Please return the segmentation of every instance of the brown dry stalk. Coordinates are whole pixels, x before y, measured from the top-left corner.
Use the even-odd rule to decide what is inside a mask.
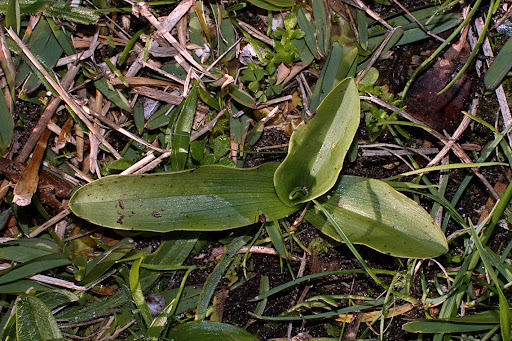
[[[66,144],[71,138],[71,129],[73,125],[73,120],[72,118],[68,118],[68,119],[64,124],[61,129],[61,131],[57,139],[55,146],[55,148],[60,149],[64,148]]]
[[[13,202],[19,206],[26,206],[30,204],[33,195],[37,190],[39,179],[39,170],[46,148],[50,133],[49,129],[45,129],[38,141],[32,157],[28,165],[22,173],[14,189],[14,195]]]

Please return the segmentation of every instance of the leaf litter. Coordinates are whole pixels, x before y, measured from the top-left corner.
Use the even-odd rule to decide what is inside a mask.
[[[2,213],[4,262],[12,268],[1,275],[16,278],[1,285],[4,308],[13,304],[24,319],[16,322],[8,309],[3,310],[3,337],[23,336],[37,306],[52,310],[54,316],[38,317],[50,321],[41,336],[104,340],[122,338],[160,338],[197,314],[223,324],[202,324],[199,333],[219,326],[236,340],[255,335],[261,339],[296,337],[340,337],[345,328],[345,338],[368,338],[376,335],[393,341],[412,337],[401,328],[406,318],[461,316],[478,312],[474,305],[497,302],[491,291],[476,291],[455,305],[460,311],[444,308],[465,286],[452,277],[476,252],[463,246],[474,237],[454,219],[436,220],[446,234],[459,236],[450,241],[448,254],[433,261],[395,258],[360,245],[356,247],[367,265],[391,288],[386,291],[365,273],[347,245],[339,245],[302,220],[301,210],[279,223],[277,236],[259,224],[230,232],[148,234],[114,232],[81,220],[65,209],[71,189],[108,175],[172,171],[212,164],[241,167],[285,157],[287,140],[302,118],[314,119],[315,108],[336,83],[336,74],[322,73],[337,46],[357,46],[358,56],[352,71],[372,72],[371,52],[385,52],[386,46],[372,45],[373,34],[383,30],[373,19],[391,28],[402,18],[386,19],[388,10],[401,11],[400,6],[361,3],[357,6],[319,1],[294,9],[294,2],[257,1],[216,4],[188,1],[151,8],[144,4],[115,4],[97,3],[98,11],[82,6],[67,12],[58,6],[51,10],[43,1],[20,11],[30,21],[17,23],[16,12],[6,4],[8,50],[3,49],[5,101],[2,105],[2,123],[12,120],[12,126],[2,124]],[[378,78],[359,87],[365,117],[358,131],[359,153],[355,147],[348,151],[343,173],[382,179],[427,165],[430,154],[441,150],[450,137],[443,136],[444,128],[451,134],[460,119],[432,118],[438,107],[427,113],[423,102],[435,102],[431,96],[442,89],[466,56],[455,56],[448,50],[408,89],[403,116],[424,127],[409,128],[396,123],[402,102]],[[503,166],[481,167],[480,179],[464,184],[473,174],[460,170],[424,175],[409,185],[392,184],[414,193],[422,205],[441,218],[453,199],[456,212],[476,223],[486,200],[494,201],[488,190],[506,170]],[[455,157],[476,160],[498,133],[483,129],[475,122],[460,137]],[[504,219],[488,246],[502,259],[491,263],[507,281],[510,238]],[[455,117],[463,110],[495,112],[496,103],[472,77],[472,92],[481,98],[476,110],[470,110],[465,95],[449,104]],[[154,320],[143,318],[145,300],[131,288],[140,287],[148,302],[162,293],[168,304]],[[43,31],[60,49],[54,50],[51,45],[11,43],[22,32],[29,37],[33,28]],[[30,249],[48,249],[49,255],[33,254],[29,261],[12,262],[25,243]],[[251,45],[250,61],[259,66],[240,78],[246,66],[235,56]],[[288,289],[263,301],[250,301],[259,293],[291,283]],[[508,125],[502,89],[496,91],[504,115],[497,126],[500,131]],[[464,76],[445,96],[462,88],[467,94],[470,77]],[[496,160],[508,162],[510,154],[504,138]],[[27,116],[26,104],[47,109],[39,117]],[[429,27],[429,18],[421,19],[432,37],[446,39],[445,34]],[[129,214],[125,198],[116,200],[125,222]],[[23,176],[22,164],[33,153],[28,169],[41,171]],[[433,85],[432,79],[441,82],[427,96],[421,84]],[[401,294],[420,303],[406,309]],[[54,82],[65,74],[75,79],[73,84]],[[300,277],[316,274],[322,277],[300,284]],[[289,257],[281,259],[274,251],[284,246]],[[446,16],[444,20],[454,28],[461,20]],[[235,249],[243,244],[251,252],[236,255]],[[417,3],[402,3],[414,16]],[[494,325],[506,326],[505,310]],[[295,21],[290,13],[300,13],[306,20]],[[414,36],[414,30],[405,30],[401,38]],[[24,67],[26,80],[15,83]],[[420,128],[432,133],[436,139],[426,138]],[[505,5],[497,7],[496,16],[506,12]],[[48,126],[50,136],[47,146],[43,132]],[[39,162],[37,148],[47,152]],[[183,336],[194,325],[183,324]],[[444,9],[458,15],[461,7]],[[249,334],[224,324],[247,328]],[[506,188],[507,176],[497,182]],[[152,216],[164,214],[156,206]],[[439,68],[445,59],[450,70]],[[481,283],[486,276],[469,279]],[[497,118],[490,116],[491,127]],[[158,322],[168,321],[159,329]]]

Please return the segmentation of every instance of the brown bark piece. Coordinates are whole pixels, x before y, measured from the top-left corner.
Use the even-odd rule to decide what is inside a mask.
[[[462,117],[461,109],[462,111],[471,93],[471,81],[469,76],[465,73],[459,78],[455,84],[442,94],[438,94],[456,75],[469,56],[469,45],[464,38],[449,48],[445,54],[431,67],[414,82],[406,95],[404,103],[407,107],[406,109],[409,114],[426,125],[440,132],[444,130],[451,132],[458,126]]]
[[[44,170],[40,170],[38,188],[36,192],[41,203],[45,204],[56,209],[61,209],[62,207],[61,203],[58,198],[69,199],[73,188],[70,184],[50,172]],[[26,169],[26,164],[14,162],[8,159],[0,158],[0,173],[13,183],[18,183],[21,173]]]

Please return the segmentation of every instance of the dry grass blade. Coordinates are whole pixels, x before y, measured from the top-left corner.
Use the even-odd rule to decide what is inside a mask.
[[[200,71],[213,79],[217,78],[212,74],[206,70],[198,63],[195,60],[188,52],[163,26],[158,20],[151,12],[148,4],[144,2],[140,2],[133,5],[134,11],[142,14],[158,31],[158,33],[164,37],[180,54],[186,60]],[[183,68],[188,72],[189,66],[183,61],[179,61],[178,55],[174,57]]]
[[[50,134],[49,130],[45,129],[38,141],[32,157],[28,165],[22,173],[14,189],[14,195],[13,202],[19,206],[26,206],[31,203],[32,197],[37,190],[39,179],[39,170],[46,148]]]
[[[68,94],[57,80],[51,76],[19,38],[13,30],[9,28],[7,31],[11,37],[33,64],[46,79],[59,95],[71,108],[87,127],[102,143],[112,154],[117,159],[121,159],[122,157],[99,132],[87,118],[86,115],[81,108],[72,97]]]

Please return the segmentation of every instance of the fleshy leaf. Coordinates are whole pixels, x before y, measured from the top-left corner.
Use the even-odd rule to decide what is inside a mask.
[[[321,103],[318,108],[315,116],[310,121],[301,123],[291,136],[288,155],[276,171],[274,178],[274,184],[279,198],[286,204],[290,206],[309,201],[322,195],[330,189],[336,182],[342,167],[344,158],[351,144],[359,124],[360,114],[359,96],[355,82],[352,78],[347,78],[334,88]]]
[[[448,251],[446,239],[441,229],[435,223],[432,218],[419,204],[400,193],[384,182],[374,179],[350,176],[342,176],[334,188],[325,195],[317,199],[330,213],[352,243],[363,244],[382,252],[398,257],[419,258],[429,258],[438,256]],[[324,233],[336,240],[341,241],[341,238],[322,212],[311,209],[306,214],[305,218]]]
[[[111,176],[100,179],[79,189],[70,200],[69,206],[75,214],[96,224],[119,229],[165,232],[176,230],[222,230],[244,226],[260,221],[270,221],[288,216],[301,207],[289,208],[280,201],[275,192],[272,179],[278,163],[268,163],[255,168],[243,169],[212,165],[191,170],[166,174]]]

